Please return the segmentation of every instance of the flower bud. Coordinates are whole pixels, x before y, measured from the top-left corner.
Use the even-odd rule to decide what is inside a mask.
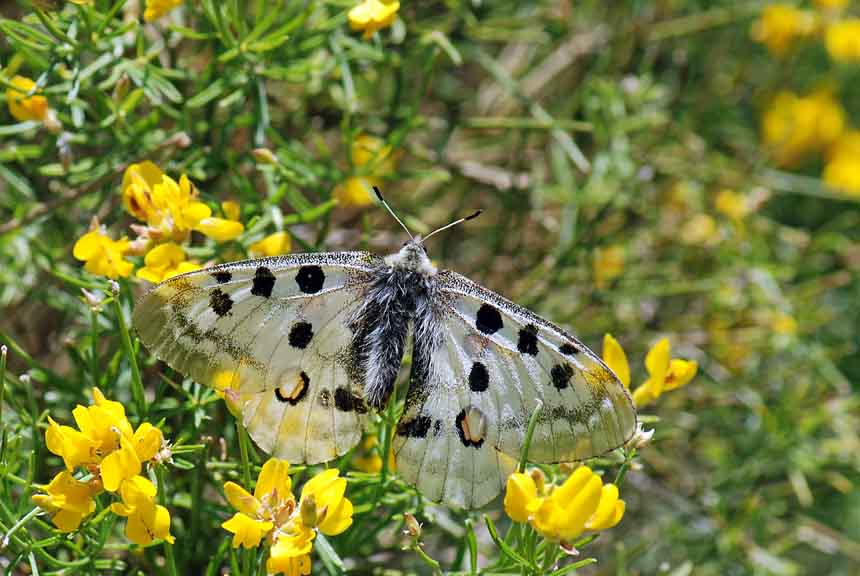
[[[417,520],[413,514],[409,512],[405,512],[404,515],[405,527],[404,534],[416,540],[420,538],[422,533],[422,525]]]
[[[253,158],[260,164],[265,164],[274,165],[278,163],[278,159],[277,158],[272,151],[267,148],[257,148],[252,151]]]

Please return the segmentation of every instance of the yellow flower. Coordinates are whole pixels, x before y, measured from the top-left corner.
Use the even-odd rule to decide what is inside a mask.
[[[63,458],[65,465],[70,472],[79,465],[96,464],[105,456],[119,447],[121,436],[132,437],[132,428],[126,417],[123,405],[118,402],[107,400],[96,387],[93,391],[94,404],[88,407],[78,405],[72,413],[80,431],[75,430],[71,427],[59,425],[49,417],[49,426],[46,432],[46,445],[51,452]]]
[[[374,203],[373,186],[380,186],[382,178],[394,171],[395,163],[390,145],[385,147],[383,140],[369,135],[359,135],[353,142],[351,146],[352,163],[357,173],[347,179],[336,187],[333,194],[341,206],[365,207]]]
[[[531,475],[517,472],[511,474],[508,478],[506,485],[506,491],[504,501],[504,510],[513,521],[523,523],[528,521],[538,499],[537,485]]]
[[[353,30],[364,30],[363,38],[368,39],[374,35],[377,31],[392,24],[400,6],[399,2],[383,2],[379,0],[363,0],[360,4],[352,8],[348,15],[350,25]]]
[[[344,496],[347,483],[345,478],[340,478],[338,469],[328,469],[317,475],[307,482],[303,488],[300,505],[301,511],[301,518],[304,525],[310,528],[316,528],[325,535],[333,536],[344,532],[352,524],[353,504]],[[311,509],[312,514],[305,511]]]
[[[148,160],[143,162],[132,164],[125,170],[122,183],[122,194],[124,207],[130,214],[140,220],[156,226],[161,220],[161,216],[153,201],[153,188],[162,181],[164,174],[158,166]]]
[[[586,530],[597,531],[613,527],[621,520],[625,509],[624,501],[620,500],[617,487],[612,484],[603,484],[602,479],[587,466],[580,466],[559,486],[542,489],[542,474],[513,473],[508,478],[504,503],[506,513],[514,522],[528,522],[547,539],[560,542],[569,542]],[[535,482],[536,476],[541,482]]]
[[[624,269],[625,261],[625,251],[623,246],[619,245],[614,245],[603,248],[599,247],[595,250],[593,264],[593,273],[595,285],[598,289],[603,289],[607,286],[609,282],[621,275]]]
[[[575,470],[561,486],[555,488],[549,496],[541,500],[534,508],[531,522],[535,529],[550,540],[568,542],[580,535],[585,529],[585,525],[599,507],[602,491],[602,481],[588,466],[581,466]]]
[[[55,475],[49,484],[40,488],[47,494],[32,495],[32,501],[41,508],[51,514],[52,521],[61,532],[70,532],[77,529],[84,518],[95,510],[94,494],[98,491],[97,484],[84,483],[76,479],[67,471],[62,471]]]
[[[843,20],[836,21],[828,25],[825,34],[825,45],[829,55],[835,62],[856,62],[860,61],[860,18],[852,18]]]
[[[625,352],[619,343],[612,335],[608,333],[604,335],[602,356],[605,363],[612,370],[622,383],[624,387],[629,389],[631,378],[629,364]]]
[[[107,277],[113,279],[120,277],[128,277],[133,269],[133,264],[122,257],[129,251],[129,241],[124,237],[116,242],[100,230],[93,230],[78,239],[73,248],[73,255],[76,259],[87,262],[84,267],[90,273]]]
[[[124,481],[140,474],[142,463],[154,458],[163,444],[163,438],[161,430],[145,422],[140,425],[131,439],[124,435],[120,437],[120,449],[112,452],[105,457],[100,466],[101,475],[105,491],[116,492]]]
[[[182,4],[183,0],[147,0],[144,15],[144,20],[147,22],[151,22],[160,18]]]
[[[835,100],[831,94],[821,91],[802,97],[790,92],[779,92],[765,112],[762,119],[762,139],[766,147],[770,149],[776,163],[782,166],[789,166],[795,164],[809,154],[822,150],[837,140],[843,132],[845,124],[845,113],[839,102]]]
[[[144,260],[145,266],[137,271],[136,276],[153,283],[159,283],[174,276],[200,269],[199,264],[185,260],[186,256],[182,247],[174,243],[165,243],[157,246],[147,253]]]
[[[638,406],[642,406],[654,401],[663,393],[683,386],[690,382],[697,372],[697,362],[670,358],[670,345],[668,339],[664,338],[655,344],[647,354],[645,362],[649,377],[646,382],[633,392],[633,401]]]
[[[232,544],[235,549],[241,545],[247,548],[259,546],[261,539],[269,533],[276,523],[280,524],[291,516],[296,509],[295,500],[291,491],[291,480],[289,476],[289,462],[272,457],[262,466],[253,495],[237,484],[230,481],[224,484],[225,497],[238,512],[230,519],[221,524],[223,528],[234,535]]]
[[[722,189],[717,194],[715,200],[715,207],[717,211],[727,216],[734,221],[740,221],[748,214],[749,208],[744,197],[740,194],[730,189]]]
[[[157,539],[162,539],[170,543],[174,543],[174,538],[170,533],[170,513],[164,506],[155,504],[156,488],[148,479],[141,476],[135,476],[121,483],[120,493],[123,502],[111,504],[111,511],[116,514],[128,518],[125,533],[132,542],[145,546]]]
[[[786,54],[796,40],[810,35],[814,32],[816,23],[814,15],[806,11],[802,11],[791,5],[785,4],[770,4],[764,8],[760,17],[753,25],[751,32],[753,39],[766,45],[771,54],[780,57]]]
[[[274,525],[270,522],[256,520],[242,513],[237,512],[228,520],[221,524],[222,528],[234,534],[231,545],[235,548],[242,546],[246,548],[258,547],[263,537],[271,531]]]
[[[289,253],[291,249],[291,240],[287,233],[282,231],[274,233],[253,244],[248,248],[250,252],[257,256],[274,256]]]
[[[130,440],[123,435],[120,439],[121,448],[112,452],[105,457],[101,464],[100,470],[105,490],[109,492],[116,492],[125,480],[135,477],[141,472],[141,462]]]
[[[48,115],[49,111],[49,106],[45,97],[38,94],[36,83],[32,80],[26,77],[20,76],[16,76],[11,79],[10,83],[17,88],[17,90],[10,87],[6,91],[6,98],[8,107],[11,115],[16,119],[22,122],[32,120],[44,121]]]

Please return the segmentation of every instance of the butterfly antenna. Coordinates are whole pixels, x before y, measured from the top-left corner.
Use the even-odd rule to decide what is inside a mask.
[[[383,205],[396,221],[400,224],[410,237],[410,239],[414,240],[414,237],[406,226],[395,213],[383,197],[381,192],[377,186],[373,186],[374,191],[381,204]]]
[[[429,234],[421,240],[421,244],[434,235],[445,230],[462,223],[475,218],[479,216],[483,212],[480,209],[475,212],[467,217],[461,218],[442,227],[437,229]]]

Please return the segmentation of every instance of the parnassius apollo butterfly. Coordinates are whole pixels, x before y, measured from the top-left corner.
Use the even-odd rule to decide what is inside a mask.
[[[136,306],[133,321],[143,343],[171,367],[206,385],[220,389],[238,411],[251,437],[262,450],[295,463],[320,463],[344,454],[359,442],[370,411],[384,409],[392,393],[412,327],[412,367],[403,411],[393,437],[397,474],[433,500],[471,509],[490,502],[501,490],[521,450],[531,414],[541,405],[528,455],[531,462],[550,463],[585,459],[621,446],[635,431],[636,417],[630,397],[618,379],[594,353],[559,327],[455,272],[437,269],[427,256],[421,237],[413,238],[398,252],[383,258],[364,252],[307,253],[229,263],[173,277],[153,288]]]

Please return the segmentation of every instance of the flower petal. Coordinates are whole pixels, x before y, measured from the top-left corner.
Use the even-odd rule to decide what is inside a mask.
[[[245,489],[232,481],[229,481],[224,484],[224,489],[225,495],[229,503],[238,511],[251,516],[256,516],[261,505],[259,500],[246,491]]]
[[[616,339],[611,334],[606,333],[604,337],[603,346],[603,359],[606,364],[616,375],[625,387],[629,389],[630,383],[630,370],[628,361],[625,353],[623,349]]]
[[[266,495],[276,492],[279,499],[287,499],[291,494],[291,480],[289,474],[289,461],[274,458],[270,458],[263,466],[259,475],[255,489],[254,496],[257,500],[262,500]]]
[[[532,505],[537,498],[537,487],[531,475],[523,473],[513,473],[508,478],[506,486],[506,492],[504,500],[504,508],[509,517],[514,521],[523,523],[528,521],[530,515],[529,506]]]

